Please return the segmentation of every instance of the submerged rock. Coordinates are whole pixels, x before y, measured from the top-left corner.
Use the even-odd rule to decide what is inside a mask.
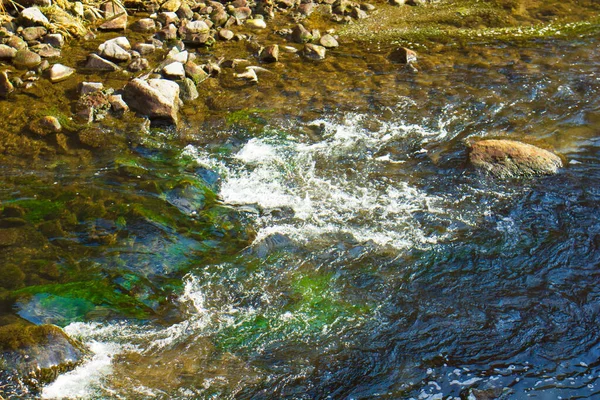
[[[563,165],[561,158],[557,155],[547,150],[528,144],[511,140],[483,140],[470,143],[471,148],[469,158],[473,166],[501,178],[555,174]]]
[[[400,47],[391,52],[388,58],[393,62],[404,64],[412,63],[417,61],[417,55],[414,51],[404,47]]]
[[[0,363],[4,372],[16,376],[34,387],[53,380],[60,374],[72,369],[82,361],[87,352],[82,344],[67,336],[60,328],[53,325],[44,325],[36,326],[21,322],[0,326]]]
[[[266,47],[260,52],[260,56],[259,57],[261,61],[268,63],[277,62],[279,58],[279,46],[275,44],[274,45],[270,45]]]
[[[125,86],[123,96],[130,108],[155,120],[162,120],[176,124],[178,123],[179,99],[179,85],[175,82],[163,79],[150,79],[147,81],[136,78],[131,81]]]
[[[324,59],[326,55],[326,51],[325,47],[318,45],[307,43],[304,48],[303,51],[303,55],[307,58],[313,60],[322,60]]]
[[[41,136],[45,136],[52,133],[59,133],[62,129],[61,125],[57,118],[52,116],[46,116],[35,120],[30,123],[29,127],[31,131]]]

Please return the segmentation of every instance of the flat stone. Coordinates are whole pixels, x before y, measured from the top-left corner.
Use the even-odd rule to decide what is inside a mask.
[[[248,28],[255,29],[265,29],[267,26],[265,20],[261,19],[248,19],[245,24]]]
[[[328,49],[335,48],[337,48],[339,45],[338,41],[331,35],[329,34],[325,34],[320,38],[319,43],[322,46]]]
[[[252,14],[252,10],[248,7],[237,7],[232,10],[231,13],[232,16],[241,21],[248,19]]]
[[[104,71],[115,71],[120,70],[120,67],[108,60],[104,59],[99,56],[95,54],[89,54],[85,67],[86,68],[91,70]]]
[[[99,82],[81,82],[78,86],[78,90],[80,95],[85,95],[91,93],[100,91],[104,89],[103,83]]]
[[[42,36],[46,35],[47,31],[44,27],[40,26],[37,26],[33,27],[29,27],[24,29],[21,33],[21,35],[25,41],[29,42],[37,40],[41,38]]]
[[[39,118],[33,121],[29,124],[29,129],[36,134],[41,136],[45,136],[49,134],[56,133],[60,132],[62,129],[61,125],[57,118],[52,116],[47,116]]]
[[[44,25],[49,24],[49,21],[45,15],[41,12],[39,8],[34,6],[35,7],[31,7],[24,9],[21,13],[21,17],[30,22],[35,24],[39,24]]]
[[[125,86],[123,96],[130,108],[144,115],[147,115],[150,119],[163,120],[176,124],[178,123],[179,100],[179,85],[173,81],[162,79],[150,79],[147,81],[137,78],[131,81]]]
[[[164,67],[162,70],[163,73],[166,77],[174,79],[183,79],[185,76],[185,72],[183,64],[180,62],[172,62]]]
[[[20,49],[16,54],[13,60],[14,65],[18,67],[23,68],[29,69],[34,68],[42,62],[41,57],[37,54],[27,49]]]
[[[17,52],[18,51],[14,48],[3,44],[0,44],[0,59],[10,59],[14,58]]]
[[[66,79],[74,73],[75,69],[65,66],[61,64],[54,64],[49,70],[49,78],[51,82],[58,82]]]
[[[303,55],[307,58],[313,60],[322,60],[324,59],[326,55],[326,51],[325,47],[318,45],[307,43],[304,48],[303,51]]]
[[[563,165],[562,159],[557,155],[547,150],[528,144],[511,140],[497,140],[492,139],[471,142],[469,158],[473,166],[500,178],[528,177],[538,175],[544,175],[555,174]]]

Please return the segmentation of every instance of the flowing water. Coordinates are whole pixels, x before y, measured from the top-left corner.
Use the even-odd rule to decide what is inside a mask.
[[[67,250],[78,244],[88,249],[75,260],[59,259],[59,267],[78,262],[138,300],[133,306],[120,298],[98,307],[89,297],[75,304],[73,296],[46,289],[20,298],[12,308],[26,320],[61,324],[67,333],[88,345],[92,354],[84,363],[41,389],[42,398],[186,398],[409,399],[474,398],[484,393],[492,398],[595,398],[600,395],[600,108],[600,56],[597,37],[567,41],[549,40],[512,47],[500,44],[422,57],[419,74],[381,64],[381,53],[337,53],[339,65],[316,66],[313,79],[297,83],[301,89],[280,88],[297,78],[283,76],[261,88],[241,87],[235,92],[250,111],[229,124],[210,124],[189,114],[186,134],[173,140],[171,131],[154,131],[154,141],[131,147],[137,161],[97,160],[86,167],[59,166],[34,178],[47,183],[36,195],[22,193],[19,184],[3,188],[3,198],[58,198],[52,188],[62,186],[71,205],[82,194],[104,204],[103,216],[72,229],[75,234],[50,241]],[[565,156],[567,166],[556,175],[524,180],[494,180],[468,166],[463,140],[472,136],[516,138],[552,147]],[[135,215],[121,210],[144,202]],[[27,180],[14,171],[14,183]]]

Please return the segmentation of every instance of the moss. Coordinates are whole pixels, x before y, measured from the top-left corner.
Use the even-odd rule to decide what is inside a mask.
[[[2,326],[0,326],[0,351],[11,351],[24,348],[35,345],[43,345],[48,343],[49,336],[55,334],[63,334],[59,327],[48,325],[37,326],[28,324],[24,322],[14,323]]]
[[[18,200],[8,203],[19,207],[26,211],[24,217],[28,222],[34,223],[38,223],[46,219],[51,219],[58,218],[61,212],[64,208],[64,203],[59,201],[31,199],[21,199],[23,200]]]
[[[24,286],[25,278],[26,277],[22,270],[16,265],[12,264],[5,264],[0,267],[0,287],[7,289],[12,290],[20,288]]]

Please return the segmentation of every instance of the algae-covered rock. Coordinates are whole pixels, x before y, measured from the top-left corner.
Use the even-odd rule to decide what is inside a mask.
[[[547,150],[528,144],[511,140],[493,140],[487,140],[475,141],[470,144],[471,148],[469,158],[473,166],[501,178],[555,174],[563,166],[563,162],[559,156]]]
[[[52,133],[59,133],[62,129],[61,124],[57,118],[52,116],[46,116],[37,119],[31,122],[28,128],[33,132],[41,136],[45,136]]]
[[[87,352],[82,344],[67,336],[58,326],[46,325],[37,326],[23,322],[14,322],[7,325],[0,326],[0,347],[2,368],[6,373],[10,374],[35,387],[40,384],[50,382],[56,378],[59,374],[72,369],[82,361]]]

